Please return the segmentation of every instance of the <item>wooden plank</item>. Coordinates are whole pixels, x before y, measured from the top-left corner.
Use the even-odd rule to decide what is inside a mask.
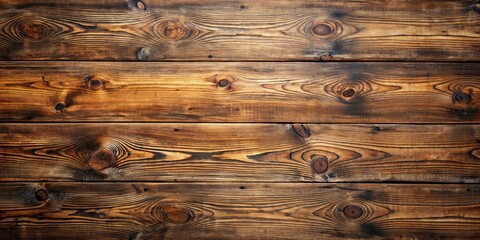
[[[300,239],[480,239],[480,185],[396,184],[235,184],[231,183],[215,184],[193,183],[189,184],[131,183],[2,183],[0,188],[0,236],[4,239],[64,239],[67,234],[69,239]]]
[[[420,61],[480,61],[480,7],[477,0],[386,0],[344,1],[316,0],[290,1],[286,0],[178,0],[174,1],[154,0],[114,0],[108,1],[86,0],[81,1],[75,0],[1,0],[0,5],[0,60],[143,60],[147,61],[168,60],[228,61],[249,60],[285,61],[298,60],[397,60]]]
[[[25,122],[34,121],[66,122],[71,121],[116,121],[193,122],[271,122],[342,123],[480,123],[480,93],[480,63],[215,63],[131,63],[65,62],[0,62],[0,120]]]
[[[2,124],[0,128],[0,181],[7,181],[209,181],[326,182],[399,181],[480,183],[480,125],[356,125],[244,124],[127,124]]]

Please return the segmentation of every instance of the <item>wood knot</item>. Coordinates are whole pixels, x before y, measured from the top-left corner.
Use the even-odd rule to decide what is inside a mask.
[[[472,101],[472,97],[473,93],[471,89],[470,89],[468,94],[463,92],[460,92],[454,93],[453,98],[455,102],[462,103],[470,103]]]
[[[305,139],[310,137],[311,135],[310,129],[305,125],[301,124],[293,124],[292,127],[295,133],[299,136]]]
[[[319,20],[321,21],[316,21],[313,25],[311,31],[313,34],[314,35],[321,38],[329,38],[335,35],[337,31],[337,26],[334,22],[327,20]]]
[[[136,5],[138,9],[142,10],[143,11],[147,10],[146,9],[146,7],[144,3],[140,1],[137,1]]]
[[[310,158],[312,159],[311,165],[312,169],[316,174],[320,174],[325,172],[328,168],[328,161],[326,157],[324,156],[314,155]]]
[[[335,92],[340,99],[345,102],[349,102],[354,101],[358,96],[363,88],[361,84],[355,83],[351,84],[337,84],[332,87],[332,92]]]
[[[191,34],[191,32],[186,26],[181,23],[177,21],[166,21],[161,23],[159,27],[160,29],[160,35],[165,38],[176,41],[181,40],[188,38]]]
[[[55,111],[60,112],[65,108],[65,104],[61,102],[57,103],[54,107]]]
[[[88,89],[95,90],[99,89],[103,87],[103,81],[96,79],[95,79],[92,77],[88,77],[84,80],[86,81],[86,86]]]
[[[331,26],[325,23],[321,23],[314,26],[312,30],[315,35],[324,36],[332,34],[333,30]]]
[[[331,53],[323,53],[322,55],[321,53],[320,60],[321,61],[327,61],[332,60],[333,57],[332,57]]]
[[[355,89],[351,88],[350,88],[343,90],[341,93],[342,96],[346,98],[350,98],[354,96],[356,92]]]
[[[343,212],[344,216],[348,219],[356,219],[360,218],[363,214],[363,210],[361,207],[354,205],[347,205],[343,210]]]
[[[136,55],[137,59],[141,61],[146,60],[149,54],[149,50],[145,48],[142,48],[138,50]]]
[[[230,81],[226,79],[222,79],[217,82],[217,86],[221,88],[226,88],[230,86]]]
[[[111,166],[114,162],[116,160],[114,154],[110,149],[104,148],[95,152],[88,161],[88,164],[93,170],[100,171],[106,168]]]
[[[182,224],[186,223],[192,219],[194,218],[194,216],[193,212],[186,209],[185,208],[174,205],[167,205],[162,209],[164,214],[164,217],[165,221],[176,224]]]
[[[211,82],[215,84],[216,88],[226,90],[230,90],[233,88],[233,84],[235,80],[236,79],[232,76],[227,75],[223,74],[217,74],[207,79]]]
[[[47,38],[50,32],[50,30],[48,26],[39,21],[30,21],[32,22],[27,22],[20,25],[20,35],[25,38],[30,40],[37,41]]]
[[[43,189],[40,189],[35,192],[35,198],[38,202],[42,202],[48,200],[49,196],[48,192],[47,191]]]

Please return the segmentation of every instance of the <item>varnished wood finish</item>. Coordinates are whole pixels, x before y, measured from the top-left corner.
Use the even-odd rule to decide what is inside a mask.
[[[178,0],[174,1],[154,0],[114,0],[108,1],[86,0],[1,0],[0,5],[0,59],[9,60],[138,60],[143,61],[176,60],[214,61],[218,60],[239,61],[251,60],[274,61],[307,60],[319,61],[340,60],[476,61],[480,61],[480,7],[477,0],[387,0],[350,1],[308,0],[297,1],[279,0]]]
[[[480,185],[396,184],[253,184],[227,183],[215,184],[191,183],[187,184],[113,183],[5,183],[0,186],[0,238],[5,239],[63,239],[67,236],[71,239],[303,239],[480,239]],[[47,198],[37,198],[38,193],[44,191]]]
[[[182,239],[301,239],[369,239],[480,239],[480,0],[100,0],[0,0],[0,239],[39,240],[74,239],[111,240]]]
[[[480,183],[480,125],[372,125],[228,124],[129,124],[5,124],[0,127],[0,181],[40,180],[59,181],[113,181],[234,181],[317,182],[408,181],[431,182],[459,182]]]
[[[78,62],[0,62],[0,120],[5,121],[76,121],[103,121],[204,122],[273,122],[352,123],[480,123],[480,78],[480,64],[476,63],[278,63],[120,63]]]

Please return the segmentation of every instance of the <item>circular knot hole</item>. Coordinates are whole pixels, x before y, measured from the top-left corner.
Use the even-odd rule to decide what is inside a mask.
[[[61,102],[59,103],[57,103],[54,107],[54,109],[58,112],[62,111],[65,107],[65,104]]]
[[[87,80],[87,85],[89,89],[95,90],[101,88],[103,86],[103,82],[101,80],[95,79],[91,79]]]
[[[219,87],[224,88],[228,87],[230,85],[230,81],[226,79],[222,79],[218,81],[217,84]]]
[[[353,88],[348,88],[350,89],[346,89],[341,93],[343,97],[348,98],[350,98],[354,96],[356,92]]]

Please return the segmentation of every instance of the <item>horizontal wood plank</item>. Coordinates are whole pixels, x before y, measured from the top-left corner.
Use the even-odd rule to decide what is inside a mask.
[[[237,181],[296,182],[358,182],[399,181],[480,183],[480,125],[381,125],[247,124],[99,124],[0,124],[0,181],[7,181]]]
[[[127,121],[178,122],[266,122],[347,123],[480,123],[480,117],[480,63],[474,63],[252,63],[132,63],[64,62],[0,62],[0,120],[25,122],[42,121],[62,122],[75,121],[108,121],[123,122]]]
[[[277,0],[178,0],[174,1],[154,0],[113,0],[109,1],[79,0],[1,0],[0,5],[0,59],[9,60],[138,60],[147,61],[170,60],[224,61],[253,60],[283,61],[300,60],[397,60],[420,61],[480,61],[480,6],[477,0],[375,0],[355,1],[305,0],[299,1]]]
[[[480,239],[480,185],[364,184],[213,184],[194,183],[188,184],[114,183],[16,183],[12,184],[2,183],[0,187],[0,238],[5,239],[65,239],[65,235],[70,239],[348,239]]]

